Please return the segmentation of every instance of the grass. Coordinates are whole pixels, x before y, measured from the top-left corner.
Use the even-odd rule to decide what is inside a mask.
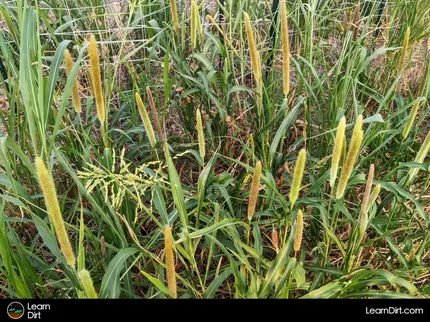
[[[0,138],[0,296],[11,298],[369,298],[429,297],[430,226],[429,151],[430,44],[429,1],[363,1],[359,4],[342,1],[286,1],[275,15],[270,1],[240,0],[216,3],[224,19],[218,19],[217,11],[207,7],[210,1],[194,1],[191,10],[185,9],[183,1],[130,0],[119,9],[107,12],[100,1],[83,0],[73,4],[56,0],[38,5],[30,1],[1,1],[0,12],[4,27],[0,35],[0,56],[7,72],[1,78],[0,119],[5,134]],[[50,187],[44,187],[41,168]]]

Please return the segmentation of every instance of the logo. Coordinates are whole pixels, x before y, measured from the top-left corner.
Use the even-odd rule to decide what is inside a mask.
[[[8,305],[7,310],[8,316],[13,319],[20,319],[24,314],[24,307],[21,303],[17,302],[13,302]]]

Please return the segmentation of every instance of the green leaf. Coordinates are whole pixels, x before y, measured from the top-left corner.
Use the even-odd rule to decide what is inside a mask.
[[[213,298],[216,292],[216,291],[227,278],[231,275],[233,270],[232,267],[228,267],[220,274],[216,277],[206,289],[206,290],[203,295],[203,298]]]
[[[306,281],[306,273],[304,269],[301,265],[297,265],[294,274],[294,279],[296,280],[297,286],[297,287],[301,287]]]
[[[395,195],[403,197],[413,202],[416,207],[417,210],[419,215],[426,221],[427,226],[429,226],[430,224],[430,220],[428,215],[425,211],[422,205],[408,192],[397,185],[396,183],[392,182],[388,182],[375,180],[375,184],[381,184],[381,187],[388,191],[389,191],[395,194]]]
[[[168,288],[157,278],[156,278],[145,272],[141,270],[141,272],[156,288],[160,291],[170,296],[170,292]]]
[[[376,122],[379,123],[383,123],[385,122],[382,117],[381,114],[378,113],[374,115],[367,118],[363,120],[363,123],[372,123]]]
[[[188,232],[188,217],[184,197],[180,180],[176,169],[169,152],[167,148],[165,148],[168,167],[169,179],[171,185],[172,193],[175,205],[178,210],[181,223],[184,229]]]
[[[259,298],[263,298],[267,297],[275,284],[278,278],[281,276],[286,265],[290,261],[289,254],[292,249],[294,239],[295,231],[295,226],[293,226],[290,233],[288,240],[280,251],[277,255],[266,275],[264,280],[259,291]]]
[[[220,221],[210,226],[205,228],[189,234],[189,237],[192,239],[197,238],[208,235],[212,232],[222,228],[230,225],[234,225],[236,223],[240,222],[240,220],[235,218],[228,218]]]
[[[343,282],[340,280],[335,280],[301,297],[302,299],[317,298],[321,299],[334,298],[343,290]]]
[[[126,262],[129,257],[134,255],[139,250],[135,248],[124,248],[119,251],[111,261],[108,266],[104,276],[102,280],[100,292],[100,298],[104,299],[107,298],[119,298],[121,293],[120,284],[120,273],[125,267]]]
[[[300,102],[292,109],[284,119],[283,121],[276,132],[276,133],[270,146],[269,152],[270,154],[270,160],[273,160],[275,154],[281,141],[281,139],[283,139],[286,132],[297,118],[299,114],[301,105]]]

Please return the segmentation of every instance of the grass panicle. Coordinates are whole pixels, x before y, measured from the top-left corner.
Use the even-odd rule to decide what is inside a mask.
[[[165,256],[166,272],[168,288],[170,292],[170,296],[173,298],[177,298],[177,294],[176,273],[175,268],[174,247],[174,243],[171,229],[170,225],[166,225],[164,230],[165,246]]]
[[[361,114],[357,118],[354,128],[350,144],[349,149],[347,154],[342,168],[340,177],[337,188],[336,195],[336,199],[341,199],[345,192],[347,184],[352,172],[357,157],[360,150],[361,145],[363,138],[363,133],[362,126],[363,118]]]
[[[179,20],[178,16],[176,0],[170,0],[170,7],[173,24],[173,28],[175,33],[178,34],[180,29],[179,24]]]
[[[261,61],[260,54],[257,49],[252,28],[250,19],[248,14],[244,11],[245,23],[245,28],[247,36],[250,54],[251,60],[251,66],[252,70],[255,80],[256,85],[257,107],[257,113],[260,118],[263,112],[263,83],[261,67]]]
[[[74,106],[77,113],[81,113],[82,110],[80,97],[79,92],[79,83],[77,79],[75,79],[74,84],[72,90],[72,102]],[[68,49],[66,49],[64,54],[65,68],[66,66],[67,75],[69,75],[74,65],[74,63],[71,55]]]
[[[248,207],[248,211],[247,216],[249,221],[251,221],[254,215],[258,198],[259,189],[262,170],[262,166],[261,161],[258,161],[255,166],[254,171],[252,178],[251,186],[249,194]]]
[[[409,26],[408,26],[405,33],[403,40],[403,42],[400,54],[397,68],[400,73],[405,65],[405,59],[407,55],[407,53],[409,49],[409,43],[410,35],[411,31]]]
[[[191,41],[193,48],[195,48],[197,44],[197,35],[199,35],[201,39],[203,35],[203,32],[200,19],[200,15],[199,11],[198,6],[195,0],[193,0],[191,4],[191,18],[190,27]]]
[[[377,184],[371,194],[369,199],[369,203],[367,209],[368,211],[372,205],[376,202],[376,200],[378,197],[381,190],[381,184]]]
[[[353,40],[356,41],[358,40],[359,36],[359,23],[361,11],[361,1],[359,1],[355,8],[353,17],[352,26],[351,31],[352,29],[353,35]]]
[[[297,215],[296,224],[296,228],[294,240],[294,251],[297,252],[300,250],[302,242],[303,234],[303,229],[304,223],[303,214],[302,210],[299,209]]]
[[[95,299],[99,298],[93,284],[93,281],[88,270],[84,269],[78,272],[78,277],[83,288],[86,296],[89,299]]]
[[[296,163],[294,171],[293,176],[289,198],[291,206],[291,210],[293,208],[298,198],[302,182],[302,180],[304,172],[306,160],[306,152],[303,148],[299,153]]]
[[[368,216],[369,204],[371,193],[373,183],[374,173],[374,166],[375,165],[371,164],[368,175],[365,191],[363,196],[362,201],[361,207],[358,220],[359,224],[360,236],[363,236],[368,224]]]
[[[37,156],[35,160],[35,166],[38,177],[39,184],[42,190],[48,214],[51,221],[54,227],[61,250],[69,266],[74,267],[76,260],[65,226],[62,216],[53,179],[45,165],[45,164],[41,157]]]
[[[164,141],[164,136],[163,131],[161,126],[157,109],[155,105],[155,104],[152,93],[149,87],[147,87],[146,90],[150,107],[151,111],[156,128],[159,140]]]
[[[156,144],[156,139],[154,131],[150,120],[140,94],[136,91],[135,94],[136,101],[140,115],[149,139],[151,147],[154,147]]]
[[[256,81],[259,82],[262,80],[261,64],[260,55],[257,49],[255,41],[251,23],[249,16],[246,12],[244,12],[245,22],[245,28],[247,36],[250,53],[251,61],[251,67]]]
[[[287,96],[290,90],[290,54],[289,35],[289,31],[287,17],[286,1],[282,0],[281,3],[281,32],[282,46],[283,68],[283,90],[284,96]]]
[[[198,137],[199,153],[204,163],[205,153],[205,140],[203,128],[202,118],[201,114],[200,109],[197,109],[196,111],[197,129]]]
[[[91,76],[90,77],[93,89],[93,94],[95,98],[98,118],[103,126],[106,120],[106,116],[104,98],[102,87],[101,76],[101,71],[99,59],[99,52],[97,47],[97,43],[94,35],[91,33],[90,40],[88,50],[89,50],[90,62],[90,72]]]
[[[345,135],[346,118],[343,116],[340,121],[338,126],[333,149],[331,168],[330,175],[330,187],[333,187],[337,177],[337,174],[342,152],[342,147],[344,143]]]

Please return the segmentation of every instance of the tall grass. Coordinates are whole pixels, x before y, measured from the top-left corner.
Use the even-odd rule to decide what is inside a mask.
[[[430,89],[429,56],[423,49],[429,41],[429,1],[389,1],[381,12],[381,1],[360,1],[360,5],[342,1],[280,1],[279,14],[248,0],[218,2],[221,21],[201,1],[192,1],[192,10],[188,13],[186,1],[125,1],[121,12],[113,13],[86,0],[67,5],[58,0],[33,6],[28,2],[2,3],[0,11],[6,27],[0,34],[0,54],[6,70],[0,77],[0,102],[9,102],[0,112],[3,135],[0,140],[0,295],[4,297],[37,298],[373,298],[428,297],[429,207],[429,101]]]

